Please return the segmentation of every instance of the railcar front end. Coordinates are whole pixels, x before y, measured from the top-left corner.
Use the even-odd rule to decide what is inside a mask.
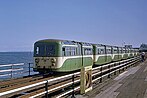
[[[62,66],[61,55],[61,41],[55,40],[40,40],[42,41],[37,41],[34,45],[34,66],[33,70],[36,71],[41,72],[39,73],[44,73],[50,71],[55,70],[61,67]]]

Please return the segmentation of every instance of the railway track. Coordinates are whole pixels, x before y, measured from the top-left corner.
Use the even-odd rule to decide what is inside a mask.
[[[31,77],[27,77],[17,78],[9,80],[2,81],[0,82],[0,86],[1,90],[3,88],[5,88],[17,85],[25,83],[32,81],[38,80],[43,78],[43,76],[29,76]]]
[[[25,77],[25,78],[11,79],[10,81],[6,80],[8,81],[1,81],[0,84],[0,94],[2,92],[11,90],[19,88],[24,86],[31,85],[35,83],[50,79],[54,78],[54,76],[47,76],[37,75],[39,76]],[[6,95],[9,96],[9,97],[17,94],[13,93],[11,94]]]
[[[44,77],[42,76],[34,77],[30,77],[9,81],[5,82],[0,82],[1,83],[0,85],[1,89],[0,90],[0,97],[12,97],[29,98],[33,98],[37,97],[50,96],[58,98],[60,98],[67,95],[72,93],[74,91],[80,91],[80,72],[77,72],[73,73],[65,75],[48,76]],[[120,72],[135,64],[139,61],[139,58],[132,58],[132,59],[115,62],[113,63],[100,66],[98,66],[92,69],[92,83],[99,82],[101,82],[105,80],[105,78],[108,78],[115,74],[117,72],[121,73]],[[73,79],[74,77],[74,81]]]

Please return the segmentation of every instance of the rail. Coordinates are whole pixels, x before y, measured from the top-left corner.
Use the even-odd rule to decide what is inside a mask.
[[[23,69],[23,67],[24,63],[19,63],[17,64],[10,64],[4,65],[0,65],[0,77],[7,76],[11,76],[11,78],[12,78],[14,74],[22,73],[20,71],[24,70]]]
[[[27,98],[25,97],[32,98],[46,96],[46,98],[48,98],[48,95],[52,94],[55,95],[56,98],[60,98],[68,95],[72,93],[73,97],[75,92],[80,90],[80,72],[76,72],[67,75],[58,77],[44,81],[29,85],[15,89],[10,90],[8,91],[0,92],[0,97],[4,97],[5,96],[7,97],[12,96],[16,93],[17,94],[23,93],[23,95],[19,97],[22,98]],[[92,69],[92,83],[97,83],[97,81],[101,82],[105,79],[102,78],[110,78],[111,76],[116,74],[116,72],[117,72],[121,73],[119,72],[123,71],[129,67],[133,65],[134,65],[140,61],[140,59],[139,57],[135,57],[127,60],[120,61],[108,64],[96,67]],[[63,92],[58,92],[61,91]],[[30,93],[27,93],[28,92]]]
[[[26,63],[28,64],[22,63],[18,63],[16,64],[12,64],[0,65],[0,78],[3,78],[4,80],[4,77],[8,79],[11,78],[17,77],[19,75],[23,76],[21,77],[25,76],[29,76],[35,73],[33,72],[32,68],[34,67],[32,67],[33,63]]]

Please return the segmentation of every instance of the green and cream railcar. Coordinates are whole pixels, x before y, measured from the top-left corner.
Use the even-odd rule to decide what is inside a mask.
[[[82,49],[81,51],[82,55],[81,53],[82,57],[82,62],[81,66],[85,66],[83,67],[89,66],[93,66],[93,58],[94,60],[93,53],[93,48],[92,44],[88,43],[86,43],[80,42]],[[80,68],[81,68],[81,67],[80,66]]]
[[[123,52],[123,48],[122,47],[118,47],[118,60],[122,60],[123,58],[123,54],[124,56]]]
[[[79,69],[83,66],[92,66],[93,64],[92,45],[87,43],[74,42],[74,41],[59,40],[47,39],[49,40],[45,40],[37,41],[34,45],[34,61],[35,66],[34,67],[34,71],[39,71],[41,73],[49,72],[50,71],[63,72],[67,72],[74,71]]]
[[[133,48],[134,50],[134,56],[138,56],[139,54],[139,50],[137,48]]]
[[[130,50],[130,58],[133,57],[134,57],[134,49],[132,47]]]
[[[138,55],[138,49],[132,50],[125,48],[113,46],[104,45],[100,44],[94,44],[79,42],[63,40],[47,39],[48,40],[43,40],[37,41],[34,45],[34,71],[37,71],[41,73],[45,73],[50,71],[63,72],[68,72],[77,70],[81,69],[81,67],[96,65],[100,65],[112,62],[113,61],[118,61],[118,60],[130,58],[136,55]]]
[[[130,48],[126,48],[126,53],[128,54],[128,58],[131,58],[132,53],[131,55],[131,49]]]
[[[106,45],[106,63],[112,62],[112,56],[113,58],[112,50],[112,46],[110,46]]]
[[[88,43],[77,42],[73,41],[75,42],[71,41],[63,41],[62,48],[62,53],[61,57],[62,55],[61,59],[62,63],[60,63],[61,67],[60,67],[54,71],[61,72],[68,72],[77,70],[81,69],[82,66],[92,66],[93,64],[93,52],[92,45]]]
[[[127,59],[128,58],[128,54],[126,49],[127,48],[123,47],[123,59]]]
[[[93,57],[94,55],[94,65],[99,65],[108,63],[112,61],[112,57],[111,50],[112,52],[111,47],[112,46],[108,46],[100,44],[94,44],[93,46],[94,52]]]
[[[62,62],[65,62],[63,63],[62,63],[62,67],[59,68],[55,71],[62,72],[68,72],[77,70],[81,69],[82,66],[86,67],[87,66],[92,66],[93,64],[93,49],[92,45],[88,43],[78,42],[73,42],[77,45],[76,46],[72,46],[68,44],[65,44],[68,42],[64,41],[67,42],[63,44],[65,45],[62,45]]]
[[[139,49],[138,48],[134,48],[134,56],[139,56]]]
[[[119,50],[118,47],[114,46],[112,48],[112,61],[116,61],[120,60]]]

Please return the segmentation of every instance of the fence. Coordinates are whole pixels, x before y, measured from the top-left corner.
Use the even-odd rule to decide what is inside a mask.
[[[28,63],[29,66],[25,66],[25,63],[18,63],[16,64],[10,64],[4,65],[0,65],[0,79],[5,77],[6,78],[14,78],[16,76],[17,78],[18,75],[25,76],[29,75],[30,76],[33,71],[32,68],[33,63]]]

